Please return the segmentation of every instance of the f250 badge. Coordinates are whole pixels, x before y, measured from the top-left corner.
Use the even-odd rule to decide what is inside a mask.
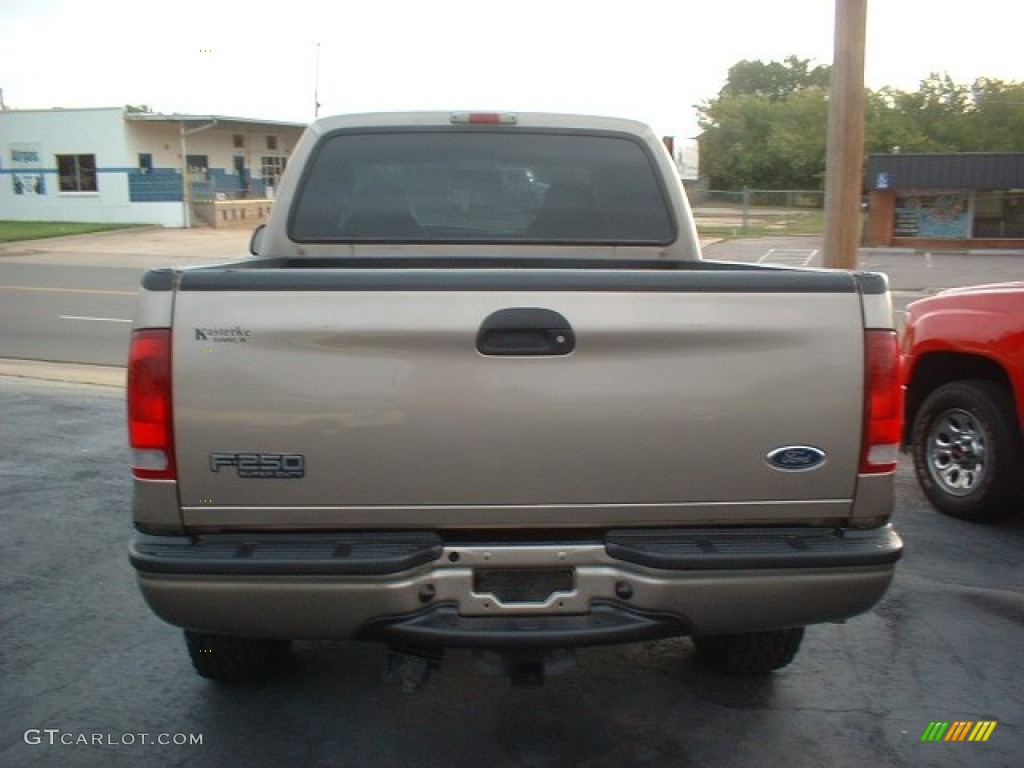
[[[827,455],[824,451],[812,446],[784,446],[769,452],[766,457],[767,464],[780,471],[796,472],[813,470],[821,466],[826,462]]]
[[[305,455],[292,453],[240,453],[218,452],[210,454],[209,461],[210,471],[217,474],[223,469],[235,468],[238,477],[245,479],[297,479],[305,477]]]

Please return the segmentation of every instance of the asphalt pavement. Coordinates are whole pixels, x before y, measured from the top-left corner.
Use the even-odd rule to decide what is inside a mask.
[[[178,230],[147,228],[0,244],[0,371],[15,376],[33,368],[32,363],[10,361],[35,361],[123,367],[140,278],[147,268],[162,266],[185,266],[223,262],[248,256],[249,231],[210,229]],[[53,375],[54,366],[33,366],[40,375]],[[98,372],[69,370],[77,376],[95,379]]]
[[[794,664],[764,680],[716,676],[696,663],[692,646],[684,639],[580,650],[578,666],[539,689],[523,689],[479,672],[466,652],[452,652],[426,685],[412,694],[386,678],[386,649],[361,643],[299,643],[286,675],[262,686],[223,689],[193,674],[180,632],[154,618],[140,597],[127,556],[130,487],[121,389],[0,377],[3,447],[0,457],[0,591],[4,615],[0,637],[0,765],[24,768],[51,766],[267,766],[585,766],[591,768],[642,766],[1018,766],[1024,749],[1024,693],[1019,656],[1024,633],[1024,525],[1020,519],[995,526],[977,526],[940,516],[927,505],[906,466],[900,470],[895,523],[907,543],[893,586],[877,608],[844,624],[812,626]],[[931,722],[997,722],[986,743],[921,741]]]

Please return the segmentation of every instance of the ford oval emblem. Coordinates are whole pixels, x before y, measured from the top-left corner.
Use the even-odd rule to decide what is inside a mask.
[[[766,459],[769,465],[778,470],[791,472],[808,471],[821,467],[825,462],[827,457],[825,452],[813,446],[785,446],[776,449],[767,454]]]

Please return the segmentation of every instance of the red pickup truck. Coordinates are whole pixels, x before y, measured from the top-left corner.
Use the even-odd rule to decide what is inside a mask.
[[[917,476],[928,499],[943,513],[974,522],[988,521],[1018,509],[1024,502],[1024,281],[953,289],[910,304],[901,340],[906,394],[905,442],[909,444]]]

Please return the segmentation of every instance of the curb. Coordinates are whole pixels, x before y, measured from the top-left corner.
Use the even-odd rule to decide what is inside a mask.
[[[14,359],[0,359],[0,376],[71,383],[96,385],[109,387],[124,388],[126,369],[121,367],[37,361]]]
[[[87,238],[122,235],[127,232],[138,233],[143,233],[156,230],[164,231],[168,228],[159,225],[144,224],[136,226],[131,226],[93,232],[84,232],[69,234],[4,241],[0,242],[0,252],[11,251],[21,248],[31,247],[32,244],[47,243],[58,245],[69,242],[73,243],[82,238]]]

